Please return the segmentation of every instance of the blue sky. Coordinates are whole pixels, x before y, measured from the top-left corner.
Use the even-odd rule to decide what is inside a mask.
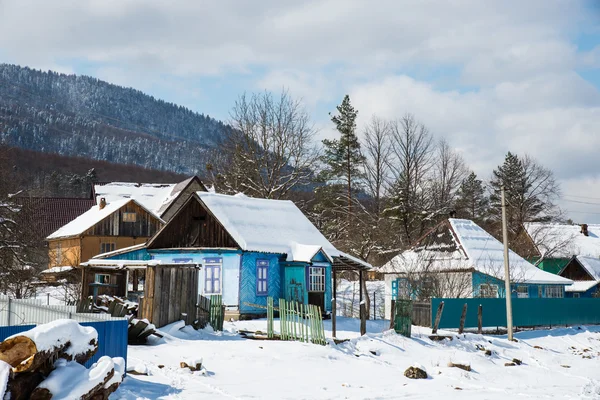
[[[457,0],[452,2],[428,0],[418,1],[381,0],[375,3],[355,0],[327,0],[296,2],[269,0],[259,2],[224,1],[92,0],[60,0],[42,3],[31,0],[0,0],[0,61],[91,76],[138,89],[225,121],[236,96],[246,91],[289,89],[294,96],[302,98],[323,138],[335,135],[327,116],[347,92],[358,109],[361,126],[373,115],[393,119],[412,112],[437,138],[444,138],[462,153],[468,164],[483,178],[487,178],[509,150],[521,154],[528,153],[553,170],[561,182],[565,197],[561,205],[578,221],[600,222],[600,2],[571,0],[511,0],[503,1]],[[567,201],[585,197],[594,205]]]

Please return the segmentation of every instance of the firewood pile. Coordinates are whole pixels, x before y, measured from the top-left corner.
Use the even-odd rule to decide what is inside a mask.
[[[75,399],[96,400],[105,399],[118,388],[125,372],[125,361],[121,358],[102,357],[89,369],[83,365],[95,354],[98,348],[98,334],[94,328],[81,326],[74,320],[58,320],[51,323],[40,325],[33,329],[8,338],[0,344],[0,399],[22,400],[29,399],[35,400],[60,399]]]

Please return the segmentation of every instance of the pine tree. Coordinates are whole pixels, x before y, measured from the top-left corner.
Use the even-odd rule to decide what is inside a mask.
[[[486,195],[482,181],[476,178],[478,177],[473,171],[469,176],[463,180],[458,192],[458,197],[456,203],[457,217],[470,219],[476,222],[482,222],[485,220],[487,212],[488,212],[489,200]]]
[[[345,196],[348,214],[351,215],[352,204],[352,200],[360,181],[362,177],[362,165],[365,159],[361,152],[360,143],[356,135],[356,120],[358,111],[353,108],[350,102],[350,98],[347,94],[343,100],[341,105],[337,106],[338,114],[332,116],[331,120],[335,125],[337,130],[341,135],[340,139],[328,140],[323,140],[324,148],[324,155],[322,159],[326,167],[322,173],[322,177],[327,181],[337,184],[343,184],[345,188]]]

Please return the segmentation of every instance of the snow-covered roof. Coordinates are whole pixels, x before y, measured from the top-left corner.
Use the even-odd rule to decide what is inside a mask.
[[[396,273],[452,271],[473,270],[504,280],[504,263],[503,244],[472,221],[463,219],[449,219],[443,223],[449,228],[445,231],[432,231],[429,236],[433,236],[427,245],[413,248],[398,255],[379,270],[384,273]],[[511,281],[535,284],[571,284],[571,280],[540,270],[509,249],[509,261],[511,277]]]
[[[201,200],[224,227],[238,244],[242,250],[287,254],[287,261],[310,261],[318,251],[322,250],[330,259],[344,255],[331,244],[292,201],[253,198],[240,194],[232,196],[205,192],[196,192]],[[365,262],[359,260],[362,265],[369,266]]]
[[[47,240],[72,237],[80,235],[90,228],[127,204],[133,202],[151,214],[155,215],[143,205],[132,199],[119,199],[107,203],[102,209],[96,204],[87,211],[72,221],[62,227],[47,237]]]
[[[106,259],[108,260],[100,259],[91,259],[86,262],[80,264],[83,266],[90,268],[113,269],[117,270],[127,268],[144,268],[147,266],[157,265],[161,264],[161,260],[118,260]]]
[[[180,191],[175,194],[172,193],[177,184],[158,184],[123,182],[109,182],[111,183],[99,184],[94,185],[94,189],[96,196],[96,202],[99,204],[101,198],[105,198],[107,203],[125,199],[134,199],[146,208],[157,215],[160,215],[160,210],[167,208],[170,203]]]
[[[573,284],[565,287],[565,291],[568,292],[585,292],[591,288],[599,284],[600,282],[598,281],[593,280],[590,280],[586,281],[574,281]]]
[[[584,235],[580,225],[545,223],[537,223],[531,222],[524,224],[525,229],[540,253],[540,255],[549,258],[570,258],[575,255],[589,256],[598,258],[600,255],[600,225],[588,225],[588,236]]]
[[[580,256],[576,256],[577,259],[589,275],[596,281],[600,281],[600,260],[599,258]]]
[[[61,273],[71,271],[74,269],[72,266],[56,266],[58,267],[53,267],[45,270],[40,273],[42,274],[46,274]]]

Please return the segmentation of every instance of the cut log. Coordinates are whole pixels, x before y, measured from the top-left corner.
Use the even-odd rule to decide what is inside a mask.
[[[47,374],[52,370],[52,362],[57,359],[62,358],[70,361],[74,360],[83,364],[93,356],[97,350],[97,333],[94,328],[80,326],[75,320],[58,320],[48,324],[41,325],[15,336],[10,337],[0,344],[0,358],[13,367],[13,373],[20,373],[38,371]]]
[[[37,351],[35,343],[30,338],[23,336],[18,336],[16,337],[10,338],[0,343],[0,361],[4,361],[12,367],[16,367],[20,364],[34,355]]]
[[[39,372],[31,372],[29,373],[20,374],[10,378],[6,389],[6,393],[9,394],[11,400],[26,400],[31,398],[31,393],[44,379],[44,375]]]

